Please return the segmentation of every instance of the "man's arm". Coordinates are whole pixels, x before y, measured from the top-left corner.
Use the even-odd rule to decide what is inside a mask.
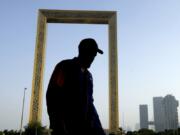
[[[93,131],[94,129],[94,135],[98,134],[99,135],[105,135],[105,134],[102,127],[99,117],[99,116],[96,109],[94,105],[93,92],[93,79],[91,74],[89,71],[88,79],[89,77],[88,82],[89,82],[88,85],[88,101],[89,99],[88,104],[88,118],[90,123],[90,127],[91,127]]]
[[[60,64],[58,64],[55,68],[51,77],[48,88],[46,96],[47,102],[47,108],[50,120],[50,126],[53,130],[59,130],[58,132],[62,133],[66,133],[66,129],[64,117],[64,87],[65,75],[63,70]],[[54,131],[56,132],[58,131]]]
[[[95,107],[92,101],[90,104],[89,110],[90,108],[90,122],[93,134],[96,135],[105,135],[105,133],[103,129],[100,121],[99,116]]]
[[[49,83],[46,95],[47,105],[48,112],[49,114],[54,113],[52,114],[56,113],[59,107],[63,107],[58,105],[62,104],[63,103],[59,100],[62,100],[63,95],[64,79],[65,79],[63,71],[59,63],[55,68],[53,72],[50,80]]]

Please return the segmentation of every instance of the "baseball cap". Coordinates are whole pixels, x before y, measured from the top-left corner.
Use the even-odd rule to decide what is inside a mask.
[[[103,51],[102,50],[98,48],[98,46],[96,42],[93,38],[86,38],[82,40],[81,41],[79,45],[79,53],[83,53],[81,52],[85,53],[88,52],[89,53],[93,52],[97,52],[101,54],[103,54]]]

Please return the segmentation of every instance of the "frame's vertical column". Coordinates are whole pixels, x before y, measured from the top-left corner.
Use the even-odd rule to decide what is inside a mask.
[[[44,69],[45,55],[46,30],[46,17],[41,13],[43,12],[39,11],[38,20],[37,32],[36,43],[35,55],[34,64],[33,78],[32,83],[32,92],[31,99],[30,112],[29,123],[41,122],[42,112],[42,93]]]
[[[117,134],[119,126],[119,121],[118,98],[118,66],[117,43],[117,22],[116,11],[115,13],[109,20],[109,97],[109,105],[110,109],[109,116],[110,132]]]

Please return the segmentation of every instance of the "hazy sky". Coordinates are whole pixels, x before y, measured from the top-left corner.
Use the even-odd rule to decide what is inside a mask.
[[[134,129],[135,124],[139,122],[139,104],[148,104],[149,110],[149,118],[153,121],[152,108],[152,97],[157,96],[164,96],[168,94],[173,94],[180,101],[180,52],[180,0],[89,0],[35,0],[0,0],[0,64],[1,62],[0,71],[0,130],[7,129],[19,129],[22,104],[23,90],[27,86],[24,119],[24,126],[28,121],[32,79],[37,22],[38,9],[84,10],[100,10],[117,11],[118,37],[118,42],[119,98],[119,104],[120,126],[127,127]],[[63,59],[70,58],[77,56],[77,47],[81,38],[92,37],[96,39],[100,47],[104,51],[104,55],[98,55],[90,70],[93,74],[94,82],[94,92],[95,104],[99,113],[103,125],[106,129],[108,126],[108,32],[107,25],[90,25],[68,24],[48,24],[48,28],[44,85],[44,99],[49,78],[55,65]],[[48,119],[46,110],[45,99],[43,105],[43,117],[42,119],[43,125],[48,125]]]

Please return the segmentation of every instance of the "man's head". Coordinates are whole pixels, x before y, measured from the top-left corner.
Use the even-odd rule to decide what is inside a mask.
[[[79,56],[78,56],[80,60],[81,64],[84,68],[89,68],[91,65],[94,59],[97,54],[98,53],[103,54],[103,51],[99,49],[97,44],[95,40],[91,38],[88,38],[84,39],[80,42],[79,47]]]

